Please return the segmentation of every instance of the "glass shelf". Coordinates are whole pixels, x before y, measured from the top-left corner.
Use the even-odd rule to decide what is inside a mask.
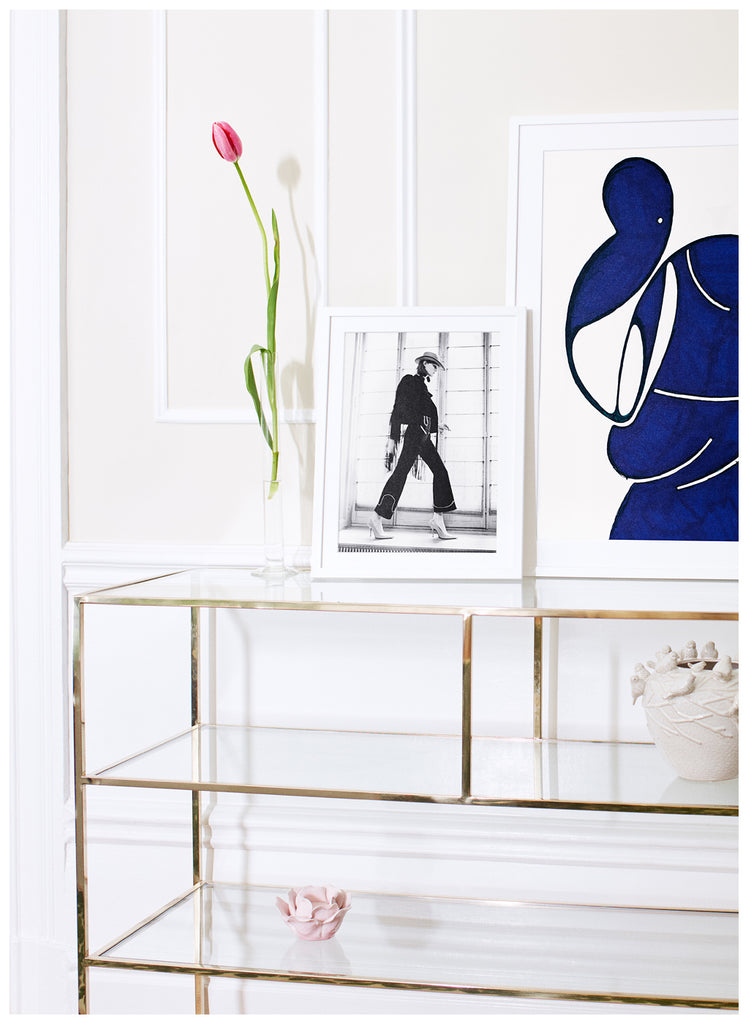
[[[592,617],[735,618],[738,601],[738,584],[730,581],[545,580],[530,578],[515,582],[314,581],[308,572],[300,572],[281,583],[269,584],[254,576],[251,569],[205,569],[186,570],[138,582],[90,592],[79,599],[84,604],[180,605],[210,607],[250,607],[329,610],[355,610],[444,613],[455,614],[467,610],[483,613],[518,615],[564,615]]]
[[[588,999],[623,1002],[732,1008],[737,998],[737,915],[716,912],[584,907],[362,894],[352,894],[352,906],[335,938],[318,943],[298,940],[283,922],[274,902],[277,895],[286,896],[285,890],[203,882],[119,940],[87,959],[88,966],[133,967],[188,973],[193,971],[246,978],[319,980],[372,986]]]
[[[88,777],[85,781],[105,785],[155,785],[165,788],[186,788],[309,795],[461,802],[461,737],[426,735],[201,725]],[[561,805],[597,808],[737,814],[738,780],[720,783],[690,782],[677,778],[652,744],[491,738],[473,737],[471,800],[476,803]]]

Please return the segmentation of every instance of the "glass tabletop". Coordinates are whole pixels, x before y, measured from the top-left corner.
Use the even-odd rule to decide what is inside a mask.
[[[737,582],[727,581],[554,580],[527,578],[520,582],[400,581],[315,581],[309,572],[300,572],[279,583],[268,583],[246,568],[196,568],[91,592],[80,597],[81,603],[114,604],[157,604],[235,607],[285,607],[342,610],[349,608],[436,612],[440,610],[453,613],[465,609],[512,614],[532,614],[540,609],[568,615],[584,611],[589,615],[646,614],[674,617],[680,613],[694,617],[705,615],[735,617],[738,600]]]

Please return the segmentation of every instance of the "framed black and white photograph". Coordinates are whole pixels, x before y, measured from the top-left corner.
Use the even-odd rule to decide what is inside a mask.
[[[512,308],[442,310],[417,307],[409,309],[329,309],[322,312],[317,340],[319,425],[317,443],[313,573],[320,578],[441,579],[516,579],[522,576],[522,519],[526,311]]]

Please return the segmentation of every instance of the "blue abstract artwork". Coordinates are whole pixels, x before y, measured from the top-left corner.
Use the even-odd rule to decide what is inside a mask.
[[[578,273],[569,298],[565,329],[566,357],[576,388],[598,413],[613,422],[607,440],[607,457],[614,470],[631,484],[610,526],[610,540],[736,541],[738,537],[738,236],[720,233],[696,239],[668,254],[667,248],[677,197],[664,170],[651,160],[633,156],[616,163],[607,174],[602,189],[602,204],[615,231],[591,255]],[[577,360],[578,341],[584,329],[606,318],[637,295],[636,303],[615,358],[619,359],[617,394],[606,401],[584,382]]]

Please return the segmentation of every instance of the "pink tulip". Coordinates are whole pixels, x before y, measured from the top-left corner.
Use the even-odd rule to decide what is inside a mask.
[[[220,156],[227,161],[234,163],[241,157],[243,149],[241,139],[233,128],[226,122],[215,122],[212,127],[212,134],[213,142]]]
[[[243,150],[241,139],[234,129],[226,122],[214,122],[212,126],[212,140],[219,155],[234,166],[255,218],[262,239],[263,265],[267,297],[267,345],[253,344],[244,366],[246,387],[251,396],[263,435],[272,453],[270,489],[267,496],[271,499],[278,490],[278,464],[279,460],[276,373],[276,312],[280,266],[280,242],[276,217],[274,209],[271,218],[274,247],[273,251],[274,273],[271,280],[269,267],[267,234],[256,205],[243,174],[239,161]],[[252,356],[261,358],[263,375],[266,383],[266,397],[270,412],[268,417],[259,391]]]

